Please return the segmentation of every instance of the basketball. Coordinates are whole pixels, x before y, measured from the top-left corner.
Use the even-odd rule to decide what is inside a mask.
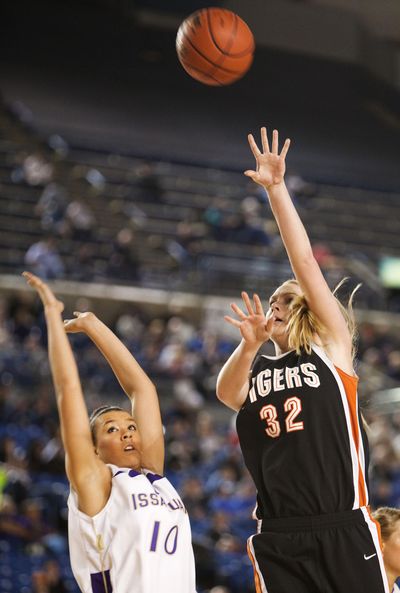
[[[178,57],[183,67],[190,76],[206,85],[219,86],[228,85],[240,79],[248,70],[253,60],[253,55],[255,47],[253,34],[247,24],[235,13],[226,9],[214,8],[207,8],[196,11],[183,21],[178,30],[176,40],[176,46]]]

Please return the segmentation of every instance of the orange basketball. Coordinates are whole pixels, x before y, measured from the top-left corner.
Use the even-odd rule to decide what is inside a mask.
[[[243,76],[248,70],[253,60],[253,55],[255,47],[253,34],[245,22],[236,14],[229,10],[217,8],[205,8],[195,12],[183,21],[177,33],[176,46],[178,57],[183,67],[192,77],[201,82],[208,85],[218,86],[231,84]]]

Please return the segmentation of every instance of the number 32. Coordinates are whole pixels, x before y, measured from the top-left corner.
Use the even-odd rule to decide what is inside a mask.
[[[286,430],[288,433],[305,429],[303,421],[295,421],[295,419],[302,410],[301,400],[295,396],[286,400],[284,404],[284,411],[288,413],[285,419]],[[277,410],[275,406],[271,404],[262,407],[260,414],[261,419],[266,422],[267,426],[265,431],[269,437],[276,438],[281,434],[281,427],[277,415]]]

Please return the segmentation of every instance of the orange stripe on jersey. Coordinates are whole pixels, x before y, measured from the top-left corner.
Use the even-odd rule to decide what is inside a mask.
[[[380,547],[382,551],[382,548],[383,544],[381,534],[381,526],[379,522],[375,519],[374,518],[371,512],[369,504],[366,508],[366,509],[371,520],[375,525],[377,529]]]
[[[247,549],[248,555],[252,563],[253,567],[254,575],[254,579],[256,591],[256,593],[262,593],[262,589],[260,579],[253,554],[252,553],[249,542],[247,544]]]
[[[359,506],[366,506],[367,502],[367,495],[365,477],[360,462],[360,444],[361,438],[358,421],[357,392],[358,378],[354,376],[349,375],[339,368],[335,366],[336,369],[340,377],[344,387],[349,407],[353,437],[356,448],[358,460],[358,468]]]

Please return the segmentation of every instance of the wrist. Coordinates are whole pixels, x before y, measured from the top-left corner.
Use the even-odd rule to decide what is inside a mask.
[[[252,359],[264,343],[263,341],[259,341],[253,342],[251,343],[247,342],[243,339],[240,345],[241,350],[243,355],[248,357]]]
[[[56,314],[60,315],[62,310],[59,303],[55,302],[53,303],[49,303],[44,305],[44,311],[46,316],[49,315]]]
[[[82,331],[85,333],[90,334],[90,333],[95,331],[97,327],[99,327],[102,323],[98,317],[93,313],[92,312],[88,312],[85,317],[84,316],[81,320],[82,324]]]
[[[279,182],[275,183],[272,183],[268,185],[264,185],[264,188],[269,195],[275,191],[279,191],[286,188],[285,181],[283,177]]]

